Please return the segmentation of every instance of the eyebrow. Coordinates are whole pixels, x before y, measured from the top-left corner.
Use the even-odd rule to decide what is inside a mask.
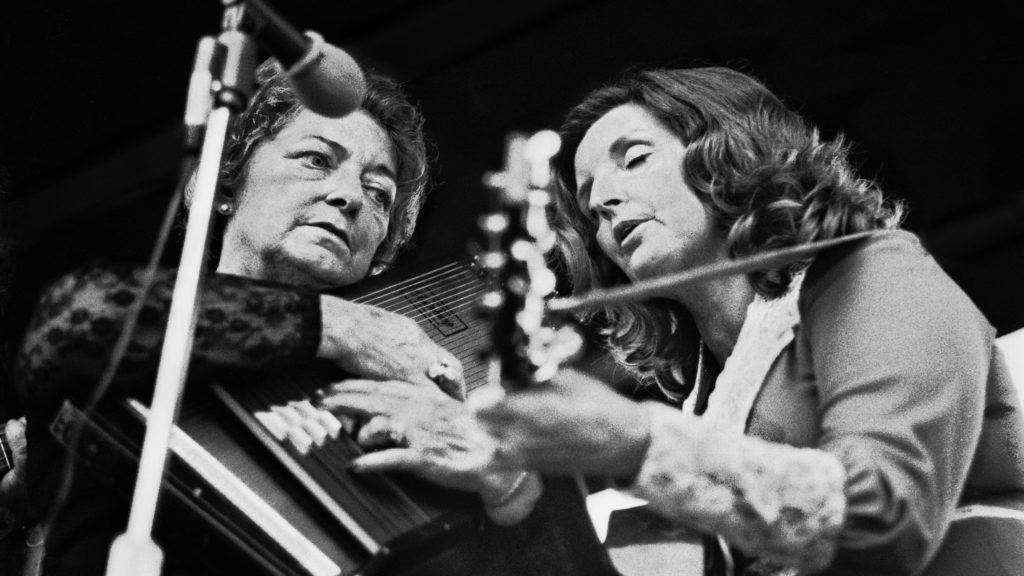
[[[316,134],[308,136],[322,142],[331,148],[338,156],[347,157],[351,155],[350,150],[343,145],[329,138]],[[397,187],[397,177],[394,171],[387,165],[382,162],[370,168],[370,171],[380,174],[392,180]]]

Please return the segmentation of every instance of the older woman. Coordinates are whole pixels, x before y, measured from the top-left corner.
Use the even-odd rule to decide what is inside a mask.
[[[726,68],[639,71],[591,93],[566,117],[558,166],[562,182],[555,219],[565,263],[577,292],[633,282],[776,248],[873,230],[889,231],[820,254],[810,262],[672,288],[643,303],[610,307],[597,316],[613,355],[641,378],[660,387],[677,406],[628,400],[592,379],[567,368],[548,386],[483,401],[477,416],[491,431],[508,461],[553,473],[584,472],[612,477],[665,518],[709,535],[707,573],[765,574],[769,573],[890,574],[952,573],[1009,574],[1024,570],[1016,549],[1024,524],[1024,423],[990,324],[909,232],[896,231],[901,208],[884,200],[877,187],[853,174],[842,141],[829,142],[753,78]],[[981,516],[1001,523],[999,530],[981,527],[968,547],[969,524]]]
[[[427,161],[420,114],[394,83],[371,75],[362,108],[338,120],[320,117],[302,106],[275,64],[267,62],[257,70],[261,86],[249,108],[238,118],[225,152],[223,186],[216,204],[224,222],[217,272],[206,280],[195,339],[193,373],[224,367],[253,369],[296,364],[316,358],[328,359],[346,371],[365,378],[397,380],[417,389],[418,408],[452,417],[435,420],[429,430],[421,431],[409,422],[408,436],[452,447],[433,460],[437,479],[452,487],[479,492],[485,503],[499,503],[509,490],[521,484],[521,472],[489,469],[489,444],[474,443],[461,398],[464,389],[460,365],[453,355],[434,344],[410,318],[320,294],[320,290],[350,285],[390,266],[412,233],[427,185]],[[24,339],[19,367],[20,385],[30,404],[30,486],[40,510],[49,511],[62,476],[60,453],[47,429],[57,405],[65,395],[84,397],[94,386],[133,304],[143,295],[143,272],[125,267],[91,265],[58,280],[46,294]],[[111,537],[123,528],[126,515],[121,503],[108,503],[98,486],[79,473],[71,494],[51,527],[44,574],[97,573],[104,568]],[[119,392],[144,393],[151,385],[169,305],[174,272],[160,270],[143,304],[116,381]],[[188,556],[168,555],[171,565]]]

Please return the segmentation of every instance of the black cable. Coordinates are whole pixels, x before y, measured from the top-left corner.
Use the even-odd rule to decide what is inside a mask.
[[[130,306],[120,333],[111,354],[104,372],[101,376],[95,389],[82,409],[83,417],[71,431],[65,452],[63,466],[64,474],[46,518],[41,524],[42,535],[45,541],[65,504],[70,492],[75,472],[76,456],[84,427],[102,400],[112,384],[134,334],[138,319],[149,293],[156,279],[156,273],[175,223],[179,206],[197,163],[197,158],[189,153],[182,161],[178,180],[167,207],[162,224],[144,271],[139,295]]]

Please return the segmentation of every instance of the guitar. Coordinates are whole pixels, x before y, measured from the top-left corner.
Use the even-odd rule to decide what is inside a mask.
[[[584,340],[575,327],[564,322],[564,316],[553,317],[549,304],[556,288],[556,277],[548,266],[548,254],[555,246],[555,233],[549,226],[546,211],[550,203],[551,172],[550,161],[560,145],[557,134],[545,131],[528,136],[513,133],[506,143],[506,169],[488,179],[499,195],[494,202],[502,211],[482,219],[482,226],[489,246],[481,261],[490,278],[491,289],[483,298],[491,318],[492,360],[492,381],[511,390],[543,385],[562,365],[578,356]],[[557,506],[560,518],[547,528],[555,540],[562,538],[571,543],[577,564],[584,558],[591,563],[579,574],[655,574],[647,570],[654,568],[670,573],[701,566],[702,554],[698,536],[674,527],[665,528],[666,522],[643,508],[644,501],[608,488],[593,493],[583,477],[543,477],[548,514]],[[655,549],[630,540],[639,525],[654,527],[674,540],[663,546],[660,540]],[[579,566],[571,564],[561,569],[567,574]],[[612,523],[613,513],[622,521]]]
[[[558,149],[561,141],[555,132],[543,131],[531,135],[513,133],[507,136],[505,166],[501,172],[488,175],[484,181],[495,191],[495,211],[480,218],[486,249],[477,257],[490,284],[480,303],[490,322],[489,385],[510,389],[543,385],[561,366],[581,350],[583,339],[571,325],[556,325],[545,314],[545,301],[556,289],[556,277],[547,264],[547,253],[555,246],[555,233],[549,228],[546,214],[552,181],[550,160]],[[581,478],[543,476],[544,493],[532,513],[523,523],[510,527],[492,527],[484,531],[484,545],[494,549],[495,563],[502,565],[503,571],[524,574],[617,575],[587,513],[586,498],[587,490]]]

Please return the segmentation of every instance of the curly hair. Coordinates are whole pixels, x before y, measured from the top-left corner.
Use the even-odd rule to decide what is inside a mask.
[[[559,185],[551,222],[559,237],[558,263],[576,292],[628,283],[627,277],[601,250],[595,241],[597,226],[581,209],[575,199],[574,155],[589,128],[610,110],[626,104],[641,105],[686,145],[681,174],[724,235],[730,255],[736,257],[873,229],[898,227],[902,217],[902,204],[886,200],[874,182],[856,176],[848,158],[849,150],[841,135],[833,141],[822,141],[818,131],[755,79],[730,68],[712,68],[635,70],[590,93],[567,116],[560,129],[563,145],[554,161]],[[657,383],[671,398],[687,397],[693,385],[683,375],[692,371],[699,338],[692,317],[680,304],[660,298],[641,303],[621,306],[585,315],[584,320],[598,324],[612,355],[643,383]],[[810,264],[808,260],[787,266],[753,273],[748,277],[757,293],[772,299],[786,292],[795,273]]]
[[[397,161],[397,190],[387,234],[374,256],[373,267],[379,271],[390,267],[412,237],[418,216],[427,196],[429,180],[428,144],[423,129],[424,119],[418,108],[407,98],[399,84],[384,76],[368,73],[366,77],[366,91],[360,107],[381,125],[395,149]],[[236,118],[226,141],[219,184],[229,193],[245,182],[249,159],[261,143],[274,137],[304,109],[279,64],[272,58],[257,66],[256,75],[259,87],[246,110]]]

